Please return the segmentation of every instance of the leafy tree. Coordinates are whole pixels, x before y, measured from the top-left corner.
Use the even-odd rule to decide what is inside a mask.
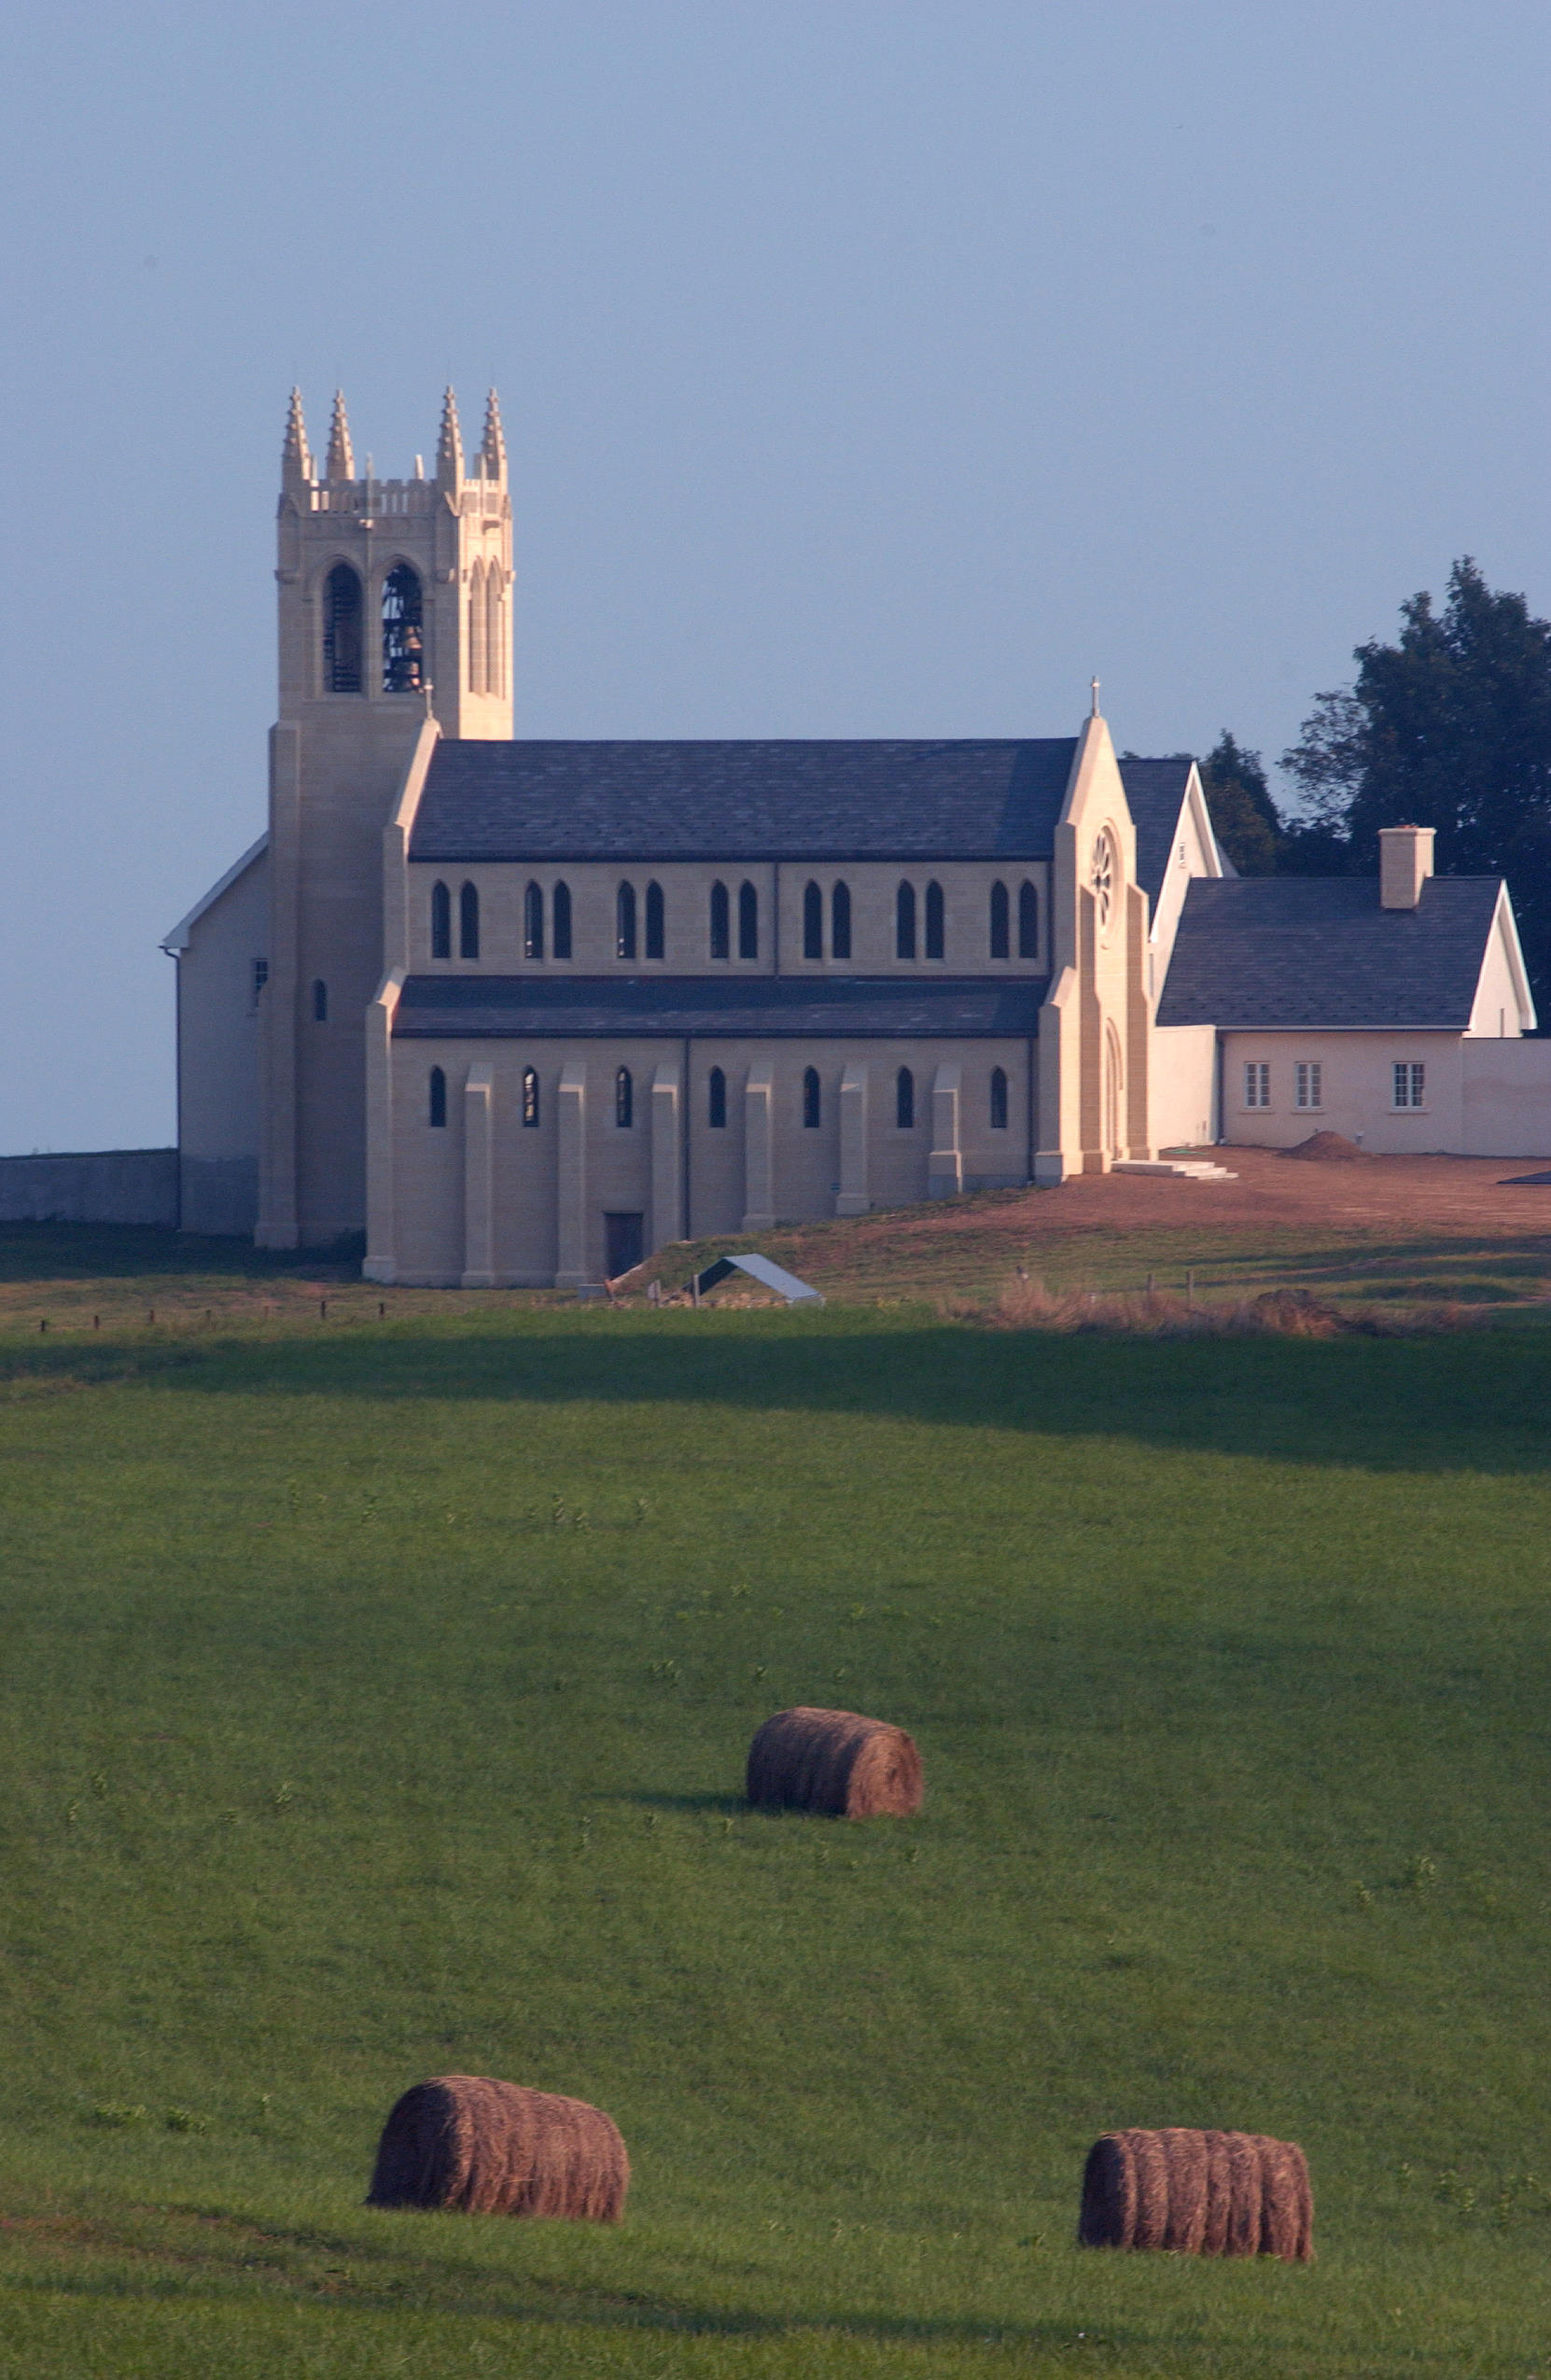
[[[1218,841],[1239,875],[1270,874],[1277,869],[1281,823],[1272,800],[1260,753],[1239,746],[1231,732],[1225,728],[1201,766],[1202,780]]]
[[[1376,870],[1378,828],[1405,821],[1433,826],[1440,873],[1508,876],[1537,999],[1551,1001],[1551,623],[1531,616],[1523,595],[1491,591],[1472,558],[1455,563],[1441,612],[1425,592],[1404,603],[1398,643],[1369,642],[1355,649],[1358,674],[1353,686],[1321,693],[1282,764],[1301,790],[1305,817],[1292,827],[1280,855],[1283,868],[1342,866],[1364,874]]]

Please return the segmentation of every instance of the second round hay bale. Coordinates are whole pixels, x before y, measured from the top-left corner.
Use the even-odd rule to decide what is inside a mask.
[[[1128,2129],[1100,2137],[1089,2153],[1084,2173],[1078,2236],[1080,2245],[1218,2256],[1275,2256],[1286,2261],[1311,2261],[1314,2253],[1312,2195],[1305,2152],[1294,2144],[1255,2135],[1174,2127],[1156,2130]]]
[[[920,1811],[923,1795],[922,1764],[913,1739],[898,1727],[851,1712],[799,1705],[768,1718],[754,1736],[748,1760],[746,1790],[750,1804],[791,1807],[859,1820],[879,1815],[907,1816]]]
[[[382,2133],[367,2204],[382,2207],[409,2207],[612,2222],[621,2219],[629,2181],[629,2163],[623,2141],[611,2118],[588,2103],[485,2077],[448,2075],[413,2086],[395,2103]]]

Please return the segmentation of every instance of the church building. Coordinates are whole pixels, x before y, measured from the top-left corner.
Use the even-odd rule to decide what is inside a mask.
[[[177,965],[182,1224],[291,1249],[365,1232],[367,1277],[407,1284],[580,1286],[618,1277],[663,1243],[1160,1161],[1159,1151],[1231,1141],[1288,1144],[1326,1125],[1379,1148],[1544,1154],[1551,1143],[1551,1094],[1505,885],[1432,876],[1429,831],[1389,829],[1375,879],[1237,878],[1217,845],[1198,771],[1190,760],[1118,758],[1097,697],[1075,735],[944,740],[535,741],[512,735],[511,525],[505,440],[494,394],[471,459],[448,392],[432,475],[358,476],[342,399],[319,469],[294,394],[284,447],[278,524],[279,710],[271,736],[269,828],[166,939]]]

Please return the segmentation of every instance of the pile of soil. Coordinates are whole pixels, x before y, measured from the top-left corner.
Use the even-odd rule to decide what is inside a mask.
[[[1332,1130],[1320,1130],[1303,1141],[1279,1153],[1284,1157],[1319,1162],[1367,1162],[1367,1154],[1349,1139]]]

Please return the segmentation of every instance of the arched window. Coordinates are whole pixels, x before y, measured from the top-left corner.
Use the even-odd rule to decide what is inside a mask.
[[[730,956],[730,907],[728,891],[724,883],[716,880],[710,889],[709,903],[709,954],[712,959],[728,959]]]
[[[480,904],[478,889],[473,883],[466,881],[461,889],[459,898],[459,934],[460,955],[464,959],[477,959],[480,955]]]
[[[851,921],[851,899],[847,884],[842,881],[834,885],[831,895],[831,949],[832,958],[849,959],[852,954]]]
[[[417,574],[408,564],[399,564],[388,574],[384,584],[382,606],[383,691],[389,693],[419,692],[424,684],[423,611],[421,583]]]
[[[999,1066],[992,1069],[989,1083],[989,1123],[992,1129],[1004,1130],[1008,1126],[1008,1078],[1004,1070]]]
[[[994,959],[1007,959],[1011,954],[1010,931],[1010,903],[1006,884],[999,880],[992,884],[989,899],[989,956]]]
[[[362,692],[362,590],[358,575],[342,561],[331,568],[325,585],[323,627],[324,691],[333,693],[358,693]]]
[[[629,1068],[622,1067],[617,1070],[615,1080],[615,1119],[619,1128],[632,1128],[634,1118],[633,1079]]]
[[[931,880],[927,887],[925,901],[925,955],[928,959],[941,959],[944,957],[945,929],[944,897],[940,883]]]
[[[726,1080],[724,1071],[719,1067],[713,1067],[709,1073],[707,1086],[707,1122],[710,1128],[721,1129],[726,1127],[727,1114]]]
[[[320,1023],[328,1022],[328,1005],[327,983],[322,979],[314,979],[312,988],[312,1005],[314,1021]]]
[[[752,959],[758,957],[759,930],[758,919],[758,895],[752,882],[745,881],[740,887],[738,898],[738,955],[741,959]]]
[[[524,956],[530,960],[542,960],[544,957],[544,909],[542,889],[536,881],[530,881],[525,889],[524,901]]]
[[[564,880],[556,882],[552,889],[552,955],[557,959],[570,960],[572,954],[572,904],[568,886]]]
[[[645,899],[645,919],[644,954],[647,959],[662,960],[664,957],[665,938],[665,905],[662,886],[654,880],[647,885]]]
[[[524,1068],[522,1079],[522,1123],[524,1127],[530,1128],[538,1127],[540,1123],[540,1089],[538,1073],[533,1066]]]
[[[804,1071],[803,1081],[803,1124],[804,1128],[819,1128],[821,1114],[821,1101],[820,1080],[817,1071],[811,1066]]]
[[[486,692],[499,697],[506,690],[504,570],[498,563],[492,562],[487,570],[485,591],[485,662]]]
[[[485,626],[484,573],[482,562],[476,560],[470,576],[468,604],[468,671],[469,691],[477,693],[485,692]]]
[[[618,887],[616,904],[616,955],[618,959],[635,960],[636,954],[636,902],[634,886],[625,881]]]
[[[823,956],[823,905],[820,889],[817,882],[809,881],[804,889],[803,903],[803,956],[807,960],[821,960]]]
[[[443,1070],[439,1066],[431,1068],[428,1080],[428,1122],[431,1127],[440,1128],[446,1127],[447,1115],[446,1078]]]
[[[438,881],[432,887],[430,909],[431,956],[435,959],[450,959],[452,945],[451,899],[446,882]]]
[[[915,1085],[912,1071],[907,1067],[900,1067],[896,1079],[896,1127],[901,1130],[913,1129],[915,1125]]]
[[[909,881],[901,881],[896,897],[896,949],[898,958],[913,959],[916,957],[916,899],[914,886]]]
[[[1021,959],[1037,959],[1039,951],[1039,899],[1036,887],[1031,881],[1026,880],[1020,886],[1018,900],[1018,954]]]

